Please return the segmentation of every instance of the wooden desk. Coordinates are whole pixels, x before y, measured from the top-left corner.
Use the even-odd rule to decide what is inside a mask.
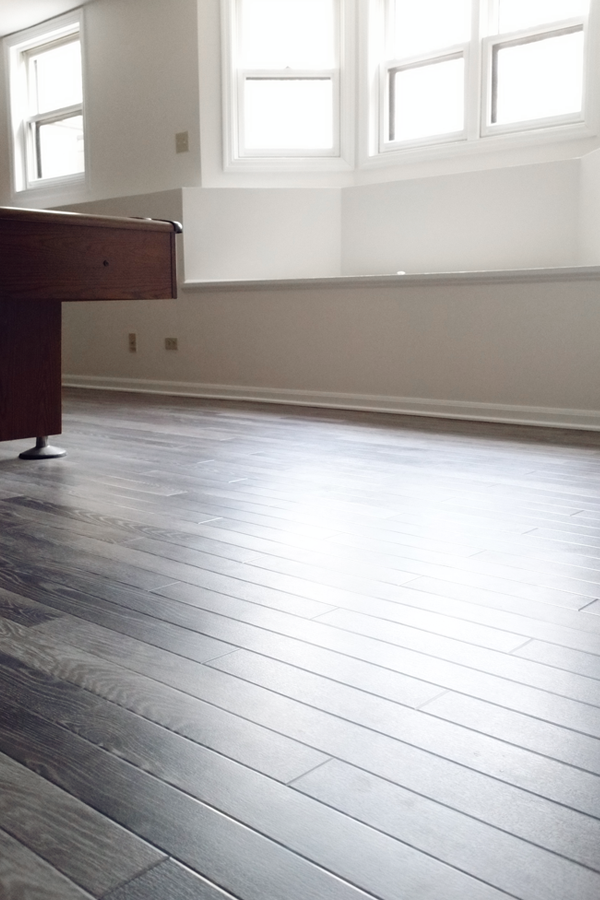
[[[36,452],[27,452],[24,458],[45,458],[65,453],[48,445],[47,436],[61,433],[61,302],[68,301],[163,299],[176,297],[175,233],[182,230],[177,223],[145,219],[132,219],[7,208],[0,208],[0,441],[37,437]]]

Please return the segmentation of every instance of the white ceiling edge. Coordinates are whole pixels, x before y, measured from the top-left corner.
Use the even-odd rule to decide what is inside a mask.
[[[77,8],[93,0],[0,0],[0,37],[20,31]]]

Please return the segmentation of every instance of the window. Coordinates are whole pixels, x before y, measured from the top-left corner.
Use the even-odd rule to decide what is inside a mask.
[[[14,182],[16,191],[45,188],[82,179],[85,170],[84,149],[84,122],[80,23],[79,16],[71,15],[7,39],[5,43],[8,56],[11,102]]]
[[[380,150],[392,150],[416,144],[474,140],[502,132],[515,132],[576,123],[584,120],[585,37],[589,0],[386,0],[382,43],[384,60],[381,67]]]
[[[590,6],[596,18],[600,0],[221,0],[224,40],[224,171],[348,172],[354,168],[354,148],[358,150],[360,166],[384,166],[415,158],[410,152],[426,150],[430,158],[444,154],[477,153],[493,147],[514,148],[525,142],[589,138],[597,132],[600,104],[600,65],[596,59],[600,24],[592,17],[593,31],[589,34]]]
[[[387,97],[384,122],[386,144],[421,139],[439,135],[462,135],[464,131],[465,87],[465,62],[471,34],[471,0],[397,0],[389,5],[386,27],[387,56],[385,82]]]
[[[341,85],[340,80],[340,0],[228,0],[223,6],[229,21],[229,65],[225,75],[229,105],[226,115],[227,141],[232,159],[332,158],[340,156]]]
[[[583,116],[584,84],[584,27],[588,4],[587,0],[504,0],[497,0],[492,27],[494,34],[484,42],[488,79],[486,118],[484,133],[499,127],[514,129],[581,120]]]

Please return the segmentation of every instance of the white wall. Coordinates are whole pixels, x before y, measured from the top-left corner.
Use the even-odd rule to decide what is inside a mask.
[[[344,275],[394,274],[398,271],[428,272],[570,266],[578,263],[580,160],[562,161],[357,187],[330,189],[198,188],[184,189],[183,217],[185,222],[185,276],[187,281],[298,278]]]
[[[87,189],[60,193],[51,198],[22,198],[12,195],[6,163],[9,151],[7,117],[0,113],[0,203],[6,205],[53,206],[162,190],[200,183],[197,12],[196,0],[94,0],[84,7],[84,38],[86,129],[89,175]],[[181,154],[175,153],[175,133],[189,131],[190,152]],[[2,82],[0,92],[4,101],[5,86]],[[0,80],[5,82],[2,66]]]
[[[340,274],[340,240],[341,198],[339,189],[241,189],[237,190],[192,188],[183,190],[183,217],[186,224],[184,240],[186,280],[224,280],[334,276]]]
[[[568,160],[418,179],[343,189],[342,207],[342,272],[349,275],[406,272],[428,272],[562,266],[575,265],[577,258],[579,160]]]
[[[600,151],[596,151],[583,157],[581,161],[579,202],[580,202],[579,214],[578,249],[578,265],[600,265]]]

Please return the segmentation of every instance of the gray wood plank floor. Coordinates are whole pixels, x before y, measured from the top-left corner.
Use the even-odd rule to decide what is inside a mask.
[[[0,899],[47,900],[93,897],[108,900],[488,900],[597,900],[600,895],[600,434],[72,390],[65,394],[64,459],[32,464],[15,458],[30,442],[0,443]]]

